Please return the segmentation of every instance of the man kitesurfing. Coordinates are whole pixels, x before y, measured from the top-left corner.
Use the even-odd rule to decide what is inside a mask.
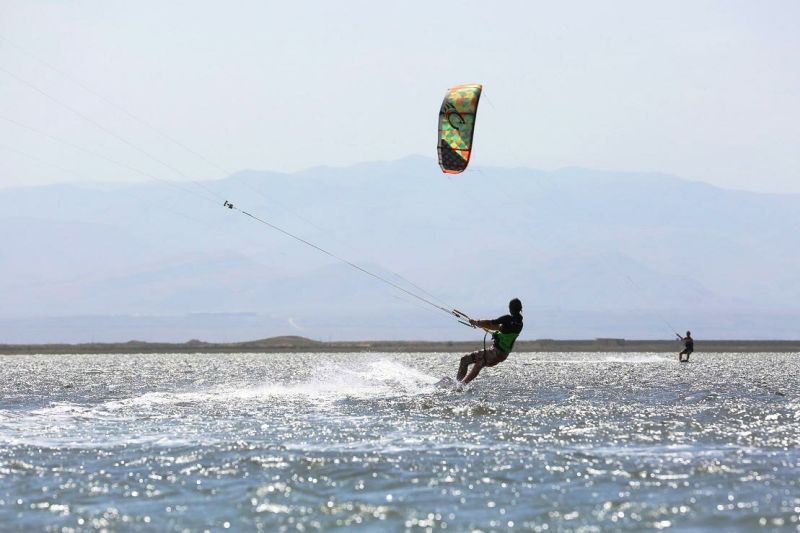
[[[515,298],[509,302],[509,313],[493,320],[469,320],[470,325],[492,331],[493,342],[491,348],[476,351],[461,358],[457,376],[457,380],[461,383],[466,384],[472,381],[484,367],[492,367],[505,360],[512,350],[515,341],[523,329],[522,304],[519,299]]]
[[[691,332],[687,330],[685,338],[677,334],[676,334],[680,340],[684,342],[684,349],[678,355],[679,362],[689,362],[689,357],[693,350],[693,339],[691,336]]]

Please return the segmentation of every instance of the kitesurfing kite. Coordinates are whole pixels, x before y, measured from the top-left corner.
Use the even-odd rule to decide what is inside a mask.
[[[452,87],[448,90],[441,107],[439,115],[439,142],[438,147],[439,165],[444,173],[455,174],[463,172],[467,167],[471,155],[474,130],[477,110],[482,88],[481,84],[466,84]]]

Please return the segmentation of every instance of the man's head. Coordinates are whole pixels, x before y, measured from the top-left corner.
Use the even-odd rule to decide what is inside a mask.
[[[509,303],[509,310],[511,314],[517,314],[521,313],[522,308],[522,304],[520,300],[516,298],[513,298]]]
[[[691,336],[691,332],[690,331],[686,331],[686,337],[690,337]]]

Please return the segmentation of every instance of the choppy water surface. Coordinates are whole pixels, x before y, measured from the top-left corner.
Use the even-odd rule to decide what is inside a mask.
[[[248,355],[200,355],[13,356],[0,358],[0,523],[3,529],[225,529],[306,530],[354,527],[373,530],[436,529],[501,529],[568,530],[666,528],[797,529],[800,524],[800,354],[695,354],[688,365],[661,354],[514,354],[506,363],[484,372],[467,390],[437,389],[432,383],[455,370],[457,354],[326,354]]]

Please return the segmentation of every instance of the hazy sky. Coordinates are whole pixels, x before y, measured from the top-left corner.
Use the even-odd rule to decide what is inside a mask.
[[[447,86],[476,81],[486,85],[477,123],[475,164],[553,168],[567,166],[667,172],[724,186],[764,191],[800,192],[800,1],[639,2],[341,1],[308,2],[220,1],[0,0],[0,51],[0,186],[94,179],[135,180],[144,177],[15,125],[9,119],[167,179],[184,179],[20,82],[17,76],[190,177],[207,178],[246,168],[292,171],[319,165],[338,165],[417,154],[435,157],[437,111]],[[28,52],[189,146],[220,168],[193,156],[32,58]]]

